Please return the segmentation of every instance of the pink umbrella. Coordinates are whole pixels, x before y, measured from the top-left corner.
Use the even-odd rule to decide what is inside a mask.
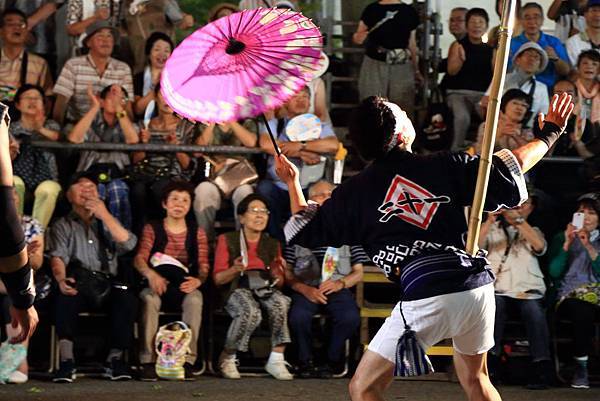
[[[241,118],[254,117],[282,105],[312,79],[318,70],[322,44],[322,35],[312,21],[301,14],[287,9],[260,9],[245,10],[220,19],[199,29],[186,39],[176,48],[167,62],[161,78],[161,91],[166,101],[175,112],[191,120],[206,122],[227,122]]]

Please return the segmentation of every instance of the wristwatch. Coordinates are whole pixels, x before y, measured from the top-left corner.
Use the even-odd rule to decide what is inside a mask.
[[[119,119],[124,117],[128,114],[127,113],[125,110],[121,110],[123,111],[116,112],[116,117]]]
[[[306,148],[307,142],[305,141],[301,141],[301,150],[304,150]]]

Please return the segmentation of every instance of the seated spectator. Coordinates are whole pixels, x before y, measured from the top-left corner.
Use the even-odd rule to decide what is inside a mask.
[[[578,200],[577,212],[584,214],[583,227],[579,229],[569,223],[564,232],[560,232],[554,238],[549,251],[549,274],[557,285],[558,311],[560,315],[572,321],[574,325],[573,350],[575,362],[575,370],[571,383],[572,388],[589,388],[589,382],[587,366],[588,356],[592,349],[592,340],[593,326],[598,309],[598,298],[597,291],[600,274],[600,259],[598,255],[600,251],[600,238],[598,228],[598,217],[600,213],[600,197],[597,192],[582,195]]]
[[[74,338],[77,333],[78,313],[87,310],[103,310],[107,312],[110,320],[110,349],[107,359],[107,375],[112,380],[124,380],[131,379],[131,375],[123,357],[124,350],[130,349],[136,310],[136,297],[116,280],[118,269],[117,257],[133,250],[137,241],[136,236],[122,226],[116,218],[112,216],[99,196],[95,181],[80,172],[72,180],[67,191],[67,197],[72,207],[72,212],[58,220],[52,226],[48,240],[52,271],[59,288],[56,295],[55,323],[59,345],[58,349],[60,361],[59,369],[55,374],[53,381],[59,383],[70,383],[75,379]]]
[[[142,365],[141,380],[154,382],[157,378],[154,365],[156,360],[155,339],[159,322],[159,313],[161,309],[182,311],[182,319],[191,330],[192,335],[189,352],[184,365],[185,380],[194,380],[193,369],[197,356],[197,347],[202,316],[203,298],[199,288],[208,278],[209,267],[208,256],[209,250],[205,232],[194,223],[193,219],[185,219],[192,206],[193,187],[184,181],[173,181],[165,187],[162,204],[167,216],[163,219],[146,225],[142,234],[137,254],[134,260],[134,265],[140,274],[148,280],[148,287],[142,290],[140,297],[142,301],[142,329],[140,359]]]
[[[449,50],[447,73],[450,77],[446,81],[447,103],[453,115],[454,135],[451,147],[452,150],[459,150],[464,148],[467,135],[471,122],[471,118],[477,111],[480,102],[491,81],[492,75],[492,68],[493,48],[482,42],[482,38],[488,28],[489,18],[486,11],[480,8],[473,8],[468,11],[466,18],[467,30],[467,36],[459,41],[454,41]]]
[[[566,48],[570,62],[573,66],[577,65],[579,55],[586,50],[597,50],[600,45],[600,0],[589,0],[585,9],[584,13],[585,21],[585,29],[570,37],[566,42]]]
[[[0,17],[0,38],[2,42],[2,47],[0,51],[0,102],[12,102],[17,91],[22,85],[27,84],[37,85],[43,88],[44,94],[50,94],[53,84],[47,62],[41,57],[30,52],[25,49],[28,31],[27,18],[22,11],[15,9],[6,9]]]
[[[67,33],[72,37],[71,42],[73,51],[73,55],[81,55],[84,47],[89,27],[100,22],[115,29],[119,29],[120,23],[120,6],[121,0],[115,0],[111,1],[103,0],[68,0],[67,7],[66,27]]]
[[[225,194],[214,181],[225,166],[227,160],[237,159],[223,155],[211,155],[204,157],[213,164],[212,168],[214,172],[209,179],[200,183],[195,190],[194,211],[199,227],[203,228],[210,238],[214,240],[214,225],[217,211],[220,209],[223,199],[230,199],[233,204],[236,224],[238,220],[236,210],[241,201],[255,190],[251,184],[243,184],[236,187],[229,193]],[[195,141],[196,145],[207,146],[244,146],[250,148],[256,147],[258,137],[257,133],[258,129],[255,120],[247,119],[241,123],[234,121],[230,123],[207,125]],[[241,162],[242,155],[236,158]]]
[[[549,333],[543,300],[546,289],[544,278],[537,258],[545,253],[547,246],[542,232],[536,227],[532,227],[527,220],[536,205],[537,197],[531,197],[519,207],[499,213],[490,213],[482,226],[480,237],[480,246],[488,251],[488,259],[496,278],[495,284],[496,314],[494,332],[494,346],[490,352],[489,358],[492,376],[496,376],[499,362],[502,355],[502,344],[504,336],[504,327],[509,309],[519,308],[521,320],[525,324],[531,357],[532,369],[527,387],[531,389],[545,389],[549,386],[550,358],[550,350]]]
[[[495,151],[506,148],[510,150],[515,149],[527,143],[533,139],[533,134],[531,129],[526,129],[523,124],[526,118],[526,115],[531,106],[531,97],[526,93],[518,89],[509,89],[502,97],[500,108],[500,112],[498,120],[498,124],[494,147]],[[475,151],[478,155],[481,153],[486,122],[479,125],[478,138],[475,147]]]
[[[499,39],[499,31],[500,25],[497,25],[489,30],[487,35],[488,39],[487,44],[495,49],[497,48]],[[514,37],[519,35],[523,32],[523,28],[519,20],[515,18],[512,33],[513,38]],[[504,1],[500,0],[496,0],[496,5],[495,10],[500,20]],[[517,0],[516,5],[516,10],[521,9],[521,0]]]
[[[156,86],[160,81],[161,73],[167,60],[171,54],[174,48],[173,43],[169,36],[161,32],[153,32],[146,42],[145,53],[147,60],[147,64],[142,72],[135,74],[134,79],[134,89],[135,101],[133,107],[136,116],[143,116],[147,106],[154,98],[154,90]]]
[[[284,283],[284,261],[281,255],[281,247],[279,241],[271,238],[264,232],[269,218],[268,200],[257,194],[250,194],[238,205],[238,213],[242,227],[240,231],[219,235],[215,252],[215,262],[213,276],[216,286],[228,286],[225,309],[233,319],[227,332],[224,349],[219,358],[219,367],[224,379],[240,379],[237,366],[236,352],[248,352],[249,338],[262,321],[262,308],[267,313],[270,324],[272,349],[265,370],[278,380],[293,380],[292,376],[287,369],[284,357],[285,346],[291,341],[287,320],[290,299],[280,291]],[[271,287],[259,287],[252,284],[249,276],[263,278],[271,282]]]
[[[556,82],[553,89],[553,95],[556,94],[560,95],[565,92],[571,95],[576,106],[575,107],[563,134],[556,142],[552,151],[552,155],[561,156],[573,156],[590,157],[588,156],[581,156],[581,152],[587,150],[584,145],[591,137],[591,124],[583,124],[579,116],[580,109],[577,105],[579,104],[577,88],[573,82],[567,79],[561,79]],[[582,142],[580,145],[578,142]]]
[[[548,18],[555,21],[554,35],[563,43],[566,43],[568,38],[581,32],[584,32],[586,27],[585,17],[582,15],[585,11],[588,1],[589,0],[577,0],[571,1],[557,0],[553,0],[548,9],[547,14]]]
[[[575,82],[579,96],[578,101],[579,112],[582,119],[588,120],[596,127],[600,122],[600,82],[597,80],[600,73],[600,53],[595,50],[588,50],[580,53],[577,63],[577,78]]]
[[[339,372],[343,363],[345,342],[355,334],[360,324],[360,313],[353,295],[349,289],[362,280],[364,264],[370,261],[361,246],[344,246],[340,248],[320,247],[312,250],[295,245],[286,247],[284,255],[286,260],[286,283],[292,290],[292,304],[289,315],[289,324],[298,349],[299,367],[298,375],[303,378],[317,377],[330,378],[334,372]],[[325,310],[332,321],[332,327],[325,366],[316,367],[313,359],[312,344],[312,322],[314,315]],[[331,196],[334,186],[326,181],[318,181],[309,188],[309,199],[321,205]],[[322,271],[329,262],[331,274],[327,277],[323,277]]]
[[[523,125],[529,128],[533,128],[539,113],[544,113],[548,110],[549,100],[548,87],[543,83],[537,80],[536,74],[544,71],[548,63],[548,58],[546,53],[537,43],[531,42],[525,42],[514,55],[514,68],[512,72],[506,75],[504,86],[504,91],[515,88],[529,94],[532,99],[531,107],[527,114],[528,118]],[[485,113],[489,97],[490,88],[486,94],[482,99],[481,106]]]
[[[376,1],[368,4],[362,13],[357,30],[353,35],[352,39],[355,44],[365,46],[365,53],[359,75],[359,90],[360,100],[375,95],[387,97],[391,102],[397,103],[410,117],[414,117],[414,105],[415,85],[423,81],[419,68],[416,38],[416,29],[420,22],[417,12],[413,6],[399,1],[391,1],[383,2]],[[404,79],[397,79],[400,75]]]
[[[155,32],[161,32],[165,34],[174,42],[175,40],[175,28],[185,30],[193,27],[195,22],[193,16],[182,11],[179,0],[171,0],[167,1],[161,0],[123,0],[122,12],[124,21],[123,27],[126,31],[128,43],[133,54],[134,63],[133,68],[134,73],[143,72],[147,57],[145,53],[146,44],[151,35]]]
[[[90,108],[67,135],[67,139],[73,143],[93,142],[138,144],[138,132],[125,110],[127,94],[126,90],[119,85],[113,84],[103,88],[98,98],[92,91],[91,86],[88,87],[88,95],[92,104]],[[77,171],[86,171],[99,177],[98,189],[100,196],[107,204],[110,213],[118,219],[125,228],[130,229],[132,224],[131,209],[129,198],[129,188],[123,180],[125,170],[130,164],[129,153],[120,151],[101,152],[92,150],[81,151]]]
[[[330,123],[322,122],[322,127],[319,139],[308,141],[290,141],[285,131],[286,124],[296,116],[307,113],[309,109],[310,99],[308,87],[304,87],[285,104],[286,117],[279,119],[270,119],[268,123],[277,140],[282,153],[289,158],[302,170],[303,166],[322,163],[321,154],[331,154],[337,151],[339,143]],[[273,238],[284,239],[281,225],[290,217],[289,198],[286,185],[277,177],[274,168],[274,157],[275,151],[265,126],[261,124],[259,128],[260,135],[259,142],[261,149],[269,156],[267,177],[258,184],[257,191],[268,200],[271,212],[268,231]],[[310,182],[305,182],[303,188],[307,188]]]
[[[29,263],[34,272],[38,270],[43,264],[44,236],[44,230],[40,223],[32,217],[21,214],[21,222],[27,247]],[[20,328],[13,328],[10,323],[11,319],[9,311],[11,304],[9,297],[5,295],[7,292],[2,280],[0,280],[0,299],[2,306],[3,321],[8,323],[5,325],[7,338],[11,338],[15,336],[20,332]],[[7,381],[14,384],[21,384],[28,381],[28,363],[26,358],[18,367],[15,371],[11,373]],[[14,195],[14,201],[18,211],[20,202],[15,190]],[[28,339],[22,344],[28,348]]]
[[[184,152],[154,152],[134,152],[132,157],[134,165],[130,174],[131,198],[134,205],[133,212],[133,220],[134,232],[140,232],[147,217],[153,219],[159,218],[155,211],[162,210],[161,197],[164,187],[174,176],[188,180],[193,176],[196,169],[196,160]],[[154,90],[156,101],[157,116],[151,119],[147,127],[142,128],[139,133],[139,139],[141,143],[165,144],[192,144],[197,134],[197,129],[195,125],[178,117],[168,105],[160,92],[160,85],[157,85]]]
[[[537,43],[547,54],[549,62],[545,70],[541,73],[536,75],[536,79],[551,88],[559,77],[565,76],[569,73],[570,69],[569,61],[565,47],[557,37],[544,33],[541,29],[544,19],[544,15],[543,8],[538,3],[530,2],[523,5],[519,12],[519,18],[520,22],[523,27],[523,33],[511,39],[509,61],[508,69],[511,69],[514,56],[524,43],[531,41]]]
[[[231,3],[224,2],[222,3],[218,3],[209,10],[208,15],[208,22],[213,22],[223,17],[225,17],[239,11],[239,8],[235,5]]]
[[[58,141],[60,128],[56,122],[46,118],[43,88],[28,83],[19,88],[15,96],[15,104],[20,117],[10,125],[9,130],[18,151],[14,153],[13,165],[15,189],[19,197],[20,210],[21,214],[25,205],[26,195],[33,194],[34,199],[32,215],[45,229],[51,220],[61,188],[58,182],[58,170],[55,156],[51,151],[30,145],[32,140],[41,140]]]
[[[66,62],[54,87],[54,92],[57,96],[53,114],[55,120],[62,124],[65,119],[65,112],[67,113],[66,120],[73,123],[79,121],[92,105],[92,101],[87,93],[89,84],[95,93],[102,91],[107,85],[116,84],[122,86],[128,94],[134,94],[131,71],[128,65],[111,57],[115,42],[118,37],[118,31],[106,21],[100,21],[87,26],[84,44],[89,50],[88,55],[71,58]],[[127,104],[127,111],[131,119],[132,117],[131,104]]]

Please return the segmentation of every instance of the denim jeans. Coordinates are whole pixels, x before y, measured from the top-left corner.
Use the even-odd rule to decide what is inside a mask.
[[[517,307],[520,311],[521,319],[526,328],[527,336],[530,346],[530,352],[533,363],[544,360],[550,360],[549,333],[545,310],[540,299],[518,299],[496,295],[496,312],[494,332],[495,345],[492,349],[493,354],[499,356],[501,352],[502,341],[507,313],[507,310],[512,307]]]

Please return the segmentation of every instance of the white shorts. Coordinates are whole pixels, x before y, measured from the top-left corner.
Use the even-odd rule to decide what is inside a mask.
[[[493,282],[484,286],[471,290],[443,295],[412,301],[406,301],[402,303],[402,310],[407,322],[415,332],[418,340],[425,350],[445,339],[452,338],[454,349],[462,354],[473,355],[484,353],[493,347],[494,342],[495,301]],[[395,363],[396,349],[398,340],[405,330],[398,303],[369,345],[368,349]]]

